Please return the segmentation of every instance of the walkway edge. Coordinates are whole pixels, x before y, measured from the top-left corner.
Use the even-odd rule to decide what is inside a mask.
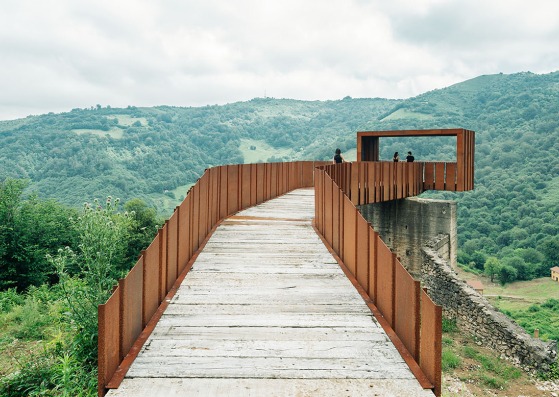
[[[140,334],[128,353],[123,360],[106,386],[106,389],[117,389],[120,385],[125,377],[132,364],[140,352],[143,346],[153,331],[155,327],[184,280],[199,255],[215,231],[221,224],[225,219],[218,221],[210,231],[204,240],[188,262],[183,271],[177,279],[150,320]]]
[[[433,390],[435,386],[430,381],[394,331],[365,291],[343,262],[317,228],[313,219],[312,226],[316,233],[320,238],[325,246],[340,266],[346,276],[354,286],[373,314],[375,318],[384,330],[411,371],[418,381],[421,387],[425,389],[429,389]]]

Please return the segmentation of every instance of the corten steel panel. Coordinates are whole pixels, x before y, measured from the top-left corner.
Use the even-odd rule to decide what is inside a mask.
[[[315,225],[320,233],[324,236],[323,219],[322,221],[323,212],[322,208],[323,194],[323,179],[325,174],[323,170],[316,170],[314,182],[314,186],[315,196],[314,198],[315,202]]]
[[[166,293],[170,290],[178,276],[178,267],[179,269],[178,260],[179,253],[178,236],[178,220],[182,213],[180,207],[171,217],[166,225],[167,235],[167,268],[166,289]],[[185,263],[189,261],[184,257]]]
[[[210,226],[210,230],[219,220],[219,191],[220,183],[219,179],[220,173],[220,167],[213,167],[209,170],[210,174],[210,199],[211,207]]]
[[[395,196],[398,200],[404,197],[404,184],[403,179],[405,162],[400,162],[395,164],[396,174],[395,192]]]
[[[159,283],[159,294],[158,301],[162,302],[164,298],[167,293],[167,286],[168,260],[168,253],[167,255],[168,245],[167,247],[168,240],[166,223],[164,227],[161,228],[159,232],[160,240],[160,250]]]
[[[332,238],[331,245],[335,253],[339,256],[340,254],[340,230],[341,226],[340,213],[340,205],[343,195],[343,194],[337,185],[333,182],[333,192],[332,197],[333,201],[332,210],[333,208],[332,223],[332,229],[333,233]]]
[[[191,223],[190,225],[192,246],[192,252],[196,252],[198,248],[200,239],[200,201],[200,186],[199,181],[192,187],[191,193],[192,197],[191,198]]]
[[[443,162],[436,162],[435,165],[435,190],[444,190],[445,184],[445,163]]]
[[[303,184],[303,172],[304,162],[300,161],[296,162],[291,164],[293,164],[292,169],[290,173],[290,190],[292,190],[305,187]]]
[[[299,177],[300,174],[299,169],[300,164],[297,162],[290,162],[288,163],[287,164],[287,175],[286,182],[287,190],[288,192],[293,190],[300,186]]]
[[[418,163],[412,163],[410,166],[410,173],[411,171],[410,180],[410,196],[414,196],[418,195],[420,190],[419,187],[420,181],[422,177],[422,165]]]
[[[210,229],[208,228],[209,218],[209,199],[208,195],[209,187],[209,177],[208,172],[205,172],[198,182],[199,188],[199,199],[198,232],[198,247],[202,244]]]
[[[192,255],[191,231],[190,227],[191,217],[191,201],[192,195],[189,193],[178,209],[178,241],[177,276],[182,272]]]
[[[303,164],[302,168],[302,177],[301,175],[302,180],[301,181],[302,187],[309,187],[313,186],[313,175],[314,171],[315,163],[310,161],[305,161],[301,163]]]
[[[98,306],[98,396],[105,396],[105,387],[112,377],[121,362],[120,355],[120,291],[118,286],[105,304]]]
[[[338,205],[339,213],[339,219],[340,223],[339,232],[339,251],[338,256],[343,259],[344,253],[344,215],[345,217],[344,206],[345,208],[344,202],[348,200],[347,197],[341,189],[339,189],[339,207]]]
[[[241,182],[239,194],[240,194],[240,209],[245,209],[250,207],[251,182],[251,169],[250,164],[239,165],[240,171],[240,182]]]
[[[394,272],[393,255],[390,250],[379,237],[377,241],[377,275],[376,279],[377,287],[376,305],[391,327],[393,327],[394,287]]]
[[[359,205],[359,168],[356,163],[349,163],[350,165],[351,180],[350,191],[350,196],[351,200],[354,205]]]
[[[446,172],[445,189],[443,190],[450,191],[456,191],[456,163],[446,163]]]
[[[270,198],[274,198],[278,196],[278,163],[271,163],[270,166],[269,195]]]
[[[424,176],[423,189],[426,190],[433,190],[434,186],[434,163],[430,162],[426,162],[425,164],[424,162]]]
[[[463,133],[462,133],[457,136],[457,158],[456,156],[457,162],[457,191],[464,191],[465,186],[464,181],[465,183],[465,174],[466,156],[464,155],[464,151],[466,148],[465,137]]]
[[[369,286],[369,234],[370,228],[369,224],[359,212],[357,215],[357,235],[356,239],[357,243],[356,274],[356,279],[364,290],[368,292]]]
[[[382,170],[383,192],[383,196],[382,200],[387,201],[391,200],[391,194],[393,179],[391,170],[393,162],[383,162],[379,164],[381,164]]]
[[[257,176],[257,164],[251,164],[250,167],[250,172],[251,176],[250,181],[250,206],[255,206],[257,203],[257,183],[258,185]],[[214,226],[215,224],[217,222],[214,222]]]
[[[352,170],[353,166],[352,163],[343,163],[344,166],[343,177],[342,177],[344,181],[346,195],[350,195],[351,194],[352,174]]]
[[[344,239],[343,256],[342,260],[349,270],[352,275],[356,276],[356,242],[357,232],[356,228],[357,210],[346,195],[344,198],[344,215],[343,219],[344,227]]]
[[[159,270],[160,262],[160,245],[159,239],[157,236],[144,252],[143,281],[143,300],[142,327],[144,327],[151,318],[159,306],[159,278],[160,274]]]
[[[271,195],[271,188],[272,168],[272,164],[270,163],[266,163],[264,164],[265,168],[265,175],[264,196],[264,201],[266,201],[270,199]]]
[[[278,163],[278,189],[277,196],[279,196],[285,193],[286,191],[285,181],[287,179],[285,178],[286,174],[285,163]]]
[[[441,373],[442,369],[441,365],[442,357],[442,307],[434,304],[425,291],[422,290],[420,295],[421,297],[421,320],[420,343],[420,352],[419,365],[431,383],[435,386],[434,391],[436,396],[441,396]]]
[[[360,205],[366,204],[367,188],[366,189],[367,175],[367,168],[366,163],[355,163],[355,165],[359,170],[359,190],[360,192],[359,197],[359,201]]]
[[[284,177],[283,168],[283,163],[274,163],[276,172],[277,188],[276,193],[274,196],[274,198],[283,194],[283,175]]]
[[[375,162],[374,164],[375,172],[375,194],[374,203],[382,201],[383,194],[382,167],[382,163]]]
[[[395,269],[395,309],[394,330],[404,344],[409,353],[413,356],[416,361],[419,359],[419,341],[420,289],[420,285],[419,281],[414,280],[400,262],[396,260]]]
[[[264,195],[266,183],[266,169],[264,163],[256,164],[256,204],[261,204],[264,200]]]
[[[377,305],[377,293],[378,267],[377,263],[378,257],[378,248],[379,234],[371,228],[369,232],[369,279],[368,283],[369,287],[367,292],[372,301]]]
[[[239,211],[239,189],[240,185],[239,176],[239,165],[227,165],[228,179],[228,208],[227,210],[229,216]]]
[[[467,131],[468,140],[469,144],[467,154],[467,189],[470,190],[474,189],[474,169],[475,147],[475,131]]]
[[[229,215],[228,212],[228,166],[220,166],[219,169],[220,169],[219,196],[219,219],[223,219]]]
[[[121,338],[120,349],[120,362],[124,358],[143,329],[142,318],[143,277],[143,254],[134,267],[130,271],[124,279],[119,280],[120,300],[120,313],[121,323],[120,332]]]
[[[332,179],[327,176],[324,180],[324,190],[323,188],[324,196],[324,209],[323,207],[324,215],[324,230],[323,234],[326,240],[331,244],[333,240],[333,184],[334,186]]]

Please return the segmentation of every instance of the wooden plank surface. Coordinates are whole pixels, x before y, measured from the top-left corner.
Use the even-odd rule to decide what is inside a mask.
[[[118,389],[109,391],[109,396],[344,396],[348,395],[417,396],[432,396],[431,390],[423,390],[364,302],[312,228],[311,221],[314,214],[314,190],[301,189],[238,213],[221,224],[209,240]]]

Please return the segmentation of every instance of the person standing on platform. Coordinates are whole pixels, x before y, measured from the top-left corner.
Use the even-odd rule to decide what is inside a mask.
[[[409,162],[414,162],[414,156],[413,156],[411,151],[408,151],[408,156],[407,154],[406,161]]]
[[[335,151],[335,154],[333,158],[333,163],[336,164],[342,163],[346,161],[345,160],[341,154],[341,151],[338,147]]]
[[[395,152],[393,157],[393,161],[395,162],[399,162],[400,158],[399,160],[399,152]]]

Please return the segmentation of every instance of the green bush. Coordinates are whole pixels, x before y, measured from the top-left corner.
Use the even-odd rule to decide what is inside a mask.
[[[442,320],[442,331],[445,332],[451,333],[459,331],[456,323],[456,319],[443,317]]]
[[[459,356],[451,350],[447,349],[443,349],[442,354],[442,370],[445,371],[458,368],[461,364],[461,360]]]

